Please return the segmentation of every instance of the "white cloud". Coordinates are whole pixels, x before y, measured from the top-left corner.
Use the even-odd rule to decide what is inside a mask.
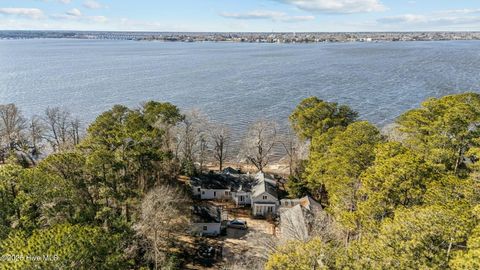
[[[79,9],[75,8],[74,8],[62,14],[53,15],[49,16],[49,17],[54,20],[58,20],[75,21],[91,23],[106,23],[108,20],[108,18],[104,16],[88,16],[83,14]]]
[[[480,17],[475,15],[476,13],[480,13],[480,9],[465,9],[461,10],[450,10],[438,11],[428,14],[405,14],[401,15],[381,18],[376,21],[381,24],[393,26],[408,26],[413,27],[417,26],[426,27],[440,26],[447,27],[455,25],[467,25],[476,24],[480,23]]]
[[[17,16],[22,17],[27,17],[33,19],[39,19],[44,18],[44,14],[42,10],[35,8],[0,8],[0,14]]]
[[[66,12],[66,15],[71,16],[78,17],[82,16],[82,12],[78,9],[76,8],[74,8]]]
[[[90,9],[100,9],[105,7],[104,5],[99,2],[95,0],[86,0],[85,2],[84,0],[83,6]]]
[[[262,11],[256,10],[258,11],[253,11],[245,13],[229,13],[225,12],[220,14],[222,17],[234,19],[266,19],[276,21],[286,22],[290,22],[307,21],[313,20],[316,18],[313,16],[290,16],[283,12],[271,11]]]
[[[58,1],[64,4],[70,4],[71,2],[71,0],[60,0]]]
[[[273,0],[279,2],[293,5],[300,9],[310,11],[328,13],[357,13],[374,12],[385,11],[387,8],[378,0]]]

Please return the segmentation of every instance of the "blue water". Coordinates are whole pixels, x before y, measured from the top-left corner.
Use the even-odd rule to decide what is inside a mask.
[[[291,111],[303,98],[314,95],[326,100],[347,104],[359,112],[362,118],[382,126],[391,122],[404,111],[418,106],[421,101],[428,97],[468,91],[480,91],[480,42],[476,41],[309,44],[177,43],[118,41],[72,40],[0,40],[0,103],[16,103],[26,115],[41,114],[49,106],[62,106],[67,108],[87,123],[93,120],[98,114],[116,104],[135,106],[146,100],[170,101],[183,109],[198,108],[215,120],[229,124],[236,133],[243,133],[247,125],[259,118],[273,119],[285,124]]]

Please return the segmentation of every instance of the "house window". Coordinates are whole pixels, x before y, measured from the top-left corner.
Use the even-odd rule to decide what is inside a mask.
[[[263,198],[263,200],[267,200],[268,198],[268,196],[264,195]]]
[[[197,192],[200,192],[201,190],[201,188],[197,188]]]
[[[225,195],[228,196],[229,195],[229,191],[225,191]]]
[[[243,202],[244,200],[244,196],[240,196],[240,201]]]
[[[207,226],[203,226],[203,231],[207,231],[208,229],[208,227]]]
[[[202,191],[202,195],[205,195],[205,191]]]
[[[216,197],[216,191],[214,191],[213,194],[214,197]]]

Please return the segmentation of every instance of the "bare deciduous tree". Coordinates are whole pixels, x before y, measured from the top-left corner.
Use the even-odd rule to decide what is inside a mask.
[[[181,233],[185,231],[189,228],[190,220],[189,216],[191,203],[189,198],[180,188],[166,185],[152,189],[144,198],[141,205],[141,215],[138,222],[135,226],[136,231],[151,242],[153,259],[155,264],[155,269],[158,269],[162,253],[166,252],[172,244],[174,233]]]
[[[252,244],[251,246],[254,247],[250,252],[249,257],[255,261],[263,261],[263,265],[267,261],[271,254],[277,251],[280,243],[278,238],[276,236],[261,232],[257,231],[251,231],[246,236],[246,241]],[[244,260],[247,261],[249,260]]]
[[[212,124],[209,129],[209,133],[212,144],[213,157],[215,161],[217,161],[219,165],[219,170],[223,170],[223,165],[227,157],[229,144],[231,139],[230,135],[230,131],[226,125],[220,125]]]
[[[45,130],[45,126],[43,124],[41,120],[38,116],[34,116],[30,119],[29,128],[29,140],[31,144],[31,153],[34,158],[37,159],[41,153],[43,146],[42,144]]]
[[[1,153],[1,157],[2,163],[9,151],[20,150],[22,142],[25,138],[24,139],[25,134],[24,134],[27,127],[27,121],[22,115],[20,110],[13,104],[9,104],[5,105],[0,105],[0,131]]]
[[[69,111],[62,109],[58,107],[53,108],[47,108],[45,112],[45,116],[44,121],[46,126],[47,131],[45,137],[52,147],[53,151],[61,151],[69,148],[79,143],[80,139],[80,120],[72,118],[71,114]]]
[[[163,119],[159,119],[153,126],[158,129],[164,131],[163,138],[163,149],[167,151],[171,151],[176,155],[174,156],[178,157],[178,151],[179,153],[178,145],[175,144],[178,129],[175,125],[169,121],[164,121]]]
[[[202,172],[204,167],[205,162],[207,157],[208,149],[208,142],[206,138],[205,134],[201,134],[199,142],[199,144],[198,159],[200,172]]]
[[[200,111],[196,110],[191,111],[186,113],[183,121],[175,127],[176,141],[176,153],[181,155],[181,159],[183,160],[185,164],[193,165],[200,159],[200,155],[205,154],[205,152],[201,152],[202,147],[206,147],[202,144],[202,138],[205,138],[207,122],[206,118]],[[207,143],[204,139],[203,143]]]
[[[81,127],[81,123],[79,119],[77,118],[75,118],[71,120],[71,131],[70,129],[73,145],[78,145],[80,142],[81,138],[80,133]]]
[[[294,176],[297,172],[297,169],[300,161],[308,158],[308,154],[309,142],[307,141],[301,141],[293,131],[289,129],[286,133],[280,136],[279,142],[282,146],[285,152],[286,156],[288,160],[289,174]]]
[[[20,110],[13,104],[9,104],[7,105],[0,105],[0,133],[2,138],[4,142],[8,144],[9,148],[14,149],[17,142],[22,139],[23,133],[27,127],[26,120],[22,115]]]
[[[276,122],[262,120],[253,124],[249,129],[243,142],[243,150],[242,148],[243,155],[247,160],[249,162],[253,164],[259,171],[263,171],[264,169],[269,163],[272,157],[272,151],[276,143],[277,137]]]
[[[299,141],[296,136],[291,132],[287,132],[289,133],[284,134],[279,141],[280,143],[283,147],[285,151],[287,159],[288,159],[289,175],[293,175],[293,173],[297,164],[298,160],[297,153],[299,146]]]

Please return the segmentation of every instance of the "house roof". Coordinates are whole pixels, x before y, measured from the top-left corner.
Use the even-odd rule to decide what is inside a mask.
[[[193,221],[195,223],[220,223],[221,221],[221,209],[218,207],[211,205],[196,205],[192,207]]]
[[[311,225],[315,218],[323,209],[321,205],[312,198],[308,196],[299,199],[295,199],[291,201],[297,201],[300,203],[292,207],[283,207],[279,209],[280,217],[280,227],[282,231],[283,237],[287,239],[293,239],[304,240],[308,239],[309,233],[310,235]]]
[[[304,197],[300,199],[300,205],[305,208],[311,211],[323,210],[323,207],[316,201],[311,197],[307,195],[307,196]]]
[[[293,208],[293,206],[299,205],[308,210],[311,211],[323,210],[323,208],[320,203],[319,203],[309,196],[305,196],[305,197],[293,199],[283,199],[281,200],[281,204],[286,206],[287,208],[290,204]]]
[[[201,188],[208,189],[230,189],[230,176],[224,174],[210,173],[209,174],[205,174],[195,177],[190,178],[191,185],[196,186],[200,186]]]
[[[273,176],[260,171],[261,172],[257,172],[254,176],[255,179],[259,181],[263,181],[265,180],[273,183],[276,184],[276,181]]]
[[[282,233],[282,237],[286,239],[293,239],[304,240],[308,239],[309,233],[307,216],[306,211],[301,205],[297,205],[291,208],[283,209],[280,212],[280,228]]]
[[[233,192],[240,190],[247,192],[250,192],[255,181],[247,175],[241,174],[236,174],[236,175],[224,173],[211,173],[207,174],[204,174],[197,177],[193,177],[189,180],[192,186],[200,187],[204,189],[222,189],[229,190]]]
[[[227,167],[225,168],[221,171],[225,174],[241,174],[240,170],[235,169],[231,167]]]
[[[262,172],[260,172],[255,175],[255,178],[256,182],[254,188],[253,186],[252,195],[254,197],[256,197],[266,192],[271,195],[275,197],[277,197],[277,192],[276,181],[270,178],[266,177],[266,175]]]

